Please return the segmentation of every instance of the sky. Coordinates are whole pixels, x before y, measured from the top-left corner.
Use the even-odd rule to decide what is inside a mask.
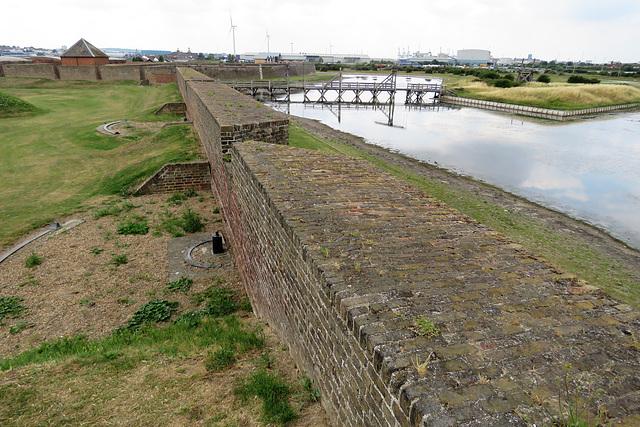
[[[610,62],[640,62],[640,0],[403,0],[389,1],[365,0],[222,0],[3,0],[0,22],[0,44],[48,48],[69,47],[82,37],[99,48],[127,48],[145,50],[176,50],[209,53],[233,53],[232,19],[235,27],[236,52],[267,52],[300,53],[366,54],[373,58],[397,58],[399,51],[443,53],[455,54],[459,49],[487,49],[496,58],[532,57],[544,60]]]

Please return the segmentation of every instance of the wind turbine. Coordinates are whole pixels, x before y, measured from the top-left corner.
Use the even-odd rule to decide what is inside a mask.
[[[234,33],[232,34],[233,40],[233,54],[234,60],[235,62],[236,54],[235,35],[236,27],[238,26],[233,25],[232,17],[230,14],[230,28],[229,33]]]
[[[268,31],[268,27],[266,30],[266,36],[265,40],[267,41],[267,53],[271,52],[270,51],[270,47],[269,43],[271,35],[269,35]]]

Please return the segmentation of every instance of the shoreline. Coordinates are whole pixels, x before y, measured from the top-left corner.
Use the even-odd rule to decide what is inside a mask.
[[[441,200],[464,213],[495,229],[535,253],[541,255],[568,272],[602,288],[612,296],[640,309],[640,295],[626,298],[629,292],[638,294],[638,290],[629,289],[634,284],[640,283],[640,252],[594,226],[505,191],[497,187],[459,175],[367,142],[364,138],[334,129],[313,119],[290,116],[292,122],[316,137],[346,144],[361,151],[383,163],[383,167],[426,192],[430,192],[428,185],[420,185],[422,180],[445,187],[453,193],[457,192],[478,199],[478,203],[504,211],[507,219],[497,218],[498,222],[505,222],[505,228],[490,224],[474,216],[475,205],[468,210],[457,206],[449,200]],[[510,233],[511,216],[522,223],[513,227],[514,233]],[[565,254],[567,247],[572,254]],[[493,216],[490,211],[486,215]]]

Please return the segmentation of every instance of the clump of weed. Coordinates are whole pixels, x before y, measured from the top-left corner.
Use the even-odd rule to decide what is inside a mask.
[[[12,318],[18,318],[27,308],[20,303],[24,300],[20,297],[10,296],[8,297],[0,297],[0,321],[6,316],[10,314]]]
[[[43,260],[43,258],[39,256],[32,250],[30,255],[26,258],[25,263],[25,267],[28,268],[32,269],[37,267],[37,266],[42,264]]]
[[[234,393],[240,397],[242,401],[246,403],[251,397],[259,397],[262,401],[262,420],[268,423],[275,422],[283,425],[293,420],[298,416],[290,404],[289,399],[291,392],[291,388],[282,377],[275,373],[267,372],[262,369],[252,374],[238,384],[234,389]]]
[[[128,212],[133,209],[139,207],[135,205],[130,201],[127,200],[122,203],[118,205],[114,203],[106,206],[101,207],[95,210],[94,214],[94,218],[96,220],[105,216],[109,216],[111,215],[116,216],[123,212]]]
[[[171,206],[178,206],[182,204],[184,200],[193,197],[198,196],[198,194],[194,189],[189,189],[183,192],[175,192],[165,201]]]
[[[182,292],[186,294],[190,289],[193,283],[193,279],[191,279],[186,277],[182,277],[175,281],[169,283],[168,288],[167,286],[168,291],[173,292]]]
[[[98,248],[94,248],[90,250],[90,253],[97,255],[101,254],[104,250],[105,249]]]
[[[179,302],[172,302],[162,299],[152,299],[141,306],[127,323],[126,329],[134,330],[140,328],[140,326],[146,323],[155,323],[167,321],[177,309]]]
[[[34,327],[36,325],[32,322],[27,322],[23,320],[19,320],[16,325],[10,327],[9,332],[11,334],[15,334],[19,333],[28,328]]]
[[[236,348],[234,343],[227,344],[227,345],[222,347],[215,351],[208,354],[205,360],[204,364],[207,371],[216,372],[221,371],[230,366],[234,364],[236,360]]]
[[[417,330],[418,335],[427,337],[428,338],[435,338],[440,334],[440,330],[434,325],[432,321],[423,316],[418,316],[414,321],[414,325]]]
[[[129,219],[125,222],[120,224],[117,230],[117,233],[123,235],[143,235],[148,233],[149,229],[148,223],[145,218],[139,217]]]
[[[193,233],[201,231],[204,227],[204,222],[203,224],[202,219],[199,214],[188,208],[182,215],[182,221],[181,226],[185,232],[189,233]]]
[[[299,381],[302,387],[303,394],[306,400],[310,402],[318,402],[321,397],[320,391],[314,387],[312,380],[306,375],[298,378]]]
[[[127,264],[129,262],[128,258],[126,254],[123,254],[119,255],[114,255],[110,263],[116,266],[117,267],[121,265]]]
[[[159,214],[162,220],[161,221],[161,228],[174,237],[181,237],[185,235],[185,234],[181,227],[181,222],[180,218],[175,217],[172,213],[167,210]]]

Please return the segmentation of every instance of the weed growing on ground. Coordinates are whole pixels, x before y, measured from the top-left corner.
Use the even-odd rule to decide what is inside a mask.
[[[312,381],[308,376],[304,375],[304,376],[297,378],[301,385],[304,397],[305,400],[309,402],[316,402],[320,400],[321,396],[319,390],[315,388]]]
[[[11,296],[7,297],[0,297],[0,321],[6,316],[10,314],[12,318],[18,318],[27,308],[20,304],[24,299],[20,297]]]
[[[569,427],[587,427],[591,426],[602,425],[604,416],[601,414],[593,415],[592,410],[593,402],[602,391],[600,388],[595,392],[591,390],[591,386],[585,391],[582,386],[577,386],[574,391],[571,383],[570,374],[573,368],[569,362],[564,365],[565,374],[562,379],[557,379],[560,386],[560,392],[558,395],[558,417],[551,416],[552,421],[554,426]],[[583,392],[587,395],[582,397]]]
[[[94,248],[90,250],[90,253],[97,255],[101,254],[104,250],[105,249],[98,248]]]
[[[182,277],[176,281],[170,282],[168,286],[167,285],[167,290],[171,292],[179,292],[188,293],[194,280],[186,277]]]
[[[11,334],[16,334],[28,328],[35,326],[36,325],[32,322],[27,322],[23,320],[19,320],[14,326],[10,327],[9,332]]]
[[[135,330],[145,323],[155,323],[167,321],[177,309],[179,302],[172,302],[162,299],[152,299],[140,307],[128,322],[126,328]]]
[[[204,227],[204,222],[203,224],[202,219],[199,214],[188,208],[182,215],[182,222],[180,226],[184,229],[185,232],[189,233],[193,233],[201,231]]]
[[[204,362],[205,367],[207,371],[214,372],[219,372],[230,366],[234,364],[236,360],[236,350],[235,343],[227,343],[227,345],[213,352],[209,352]]]
[[[252,374],[238,384],[234,389],[234,393],[240,397],[242,401],[246,403],[250,398],[259,397],[262,401],[262,421],[268,423],[275,422],[283,425],[297,418],[297,414],[291,406],[289,402],[289,397],[291,393],[291,387],[287,384],[285,380],[275,373],[266,372],[265,370],[260,370]]]
[[[114,255],[110,263],[116,266],[117,267],[121,265],[127,264],[129,262],[128,258],[126,254],[123,254],[119,255]]]
[[[25,263],[25,267],[28,268],[33,269],[42,264],[43,260],[43,258],[39,256],[32,250],[30,255],[26,258]]]
[[[434,325],[432,321],[423,316],[418,316],[414,321],[414,325],[417,329],[418,335],[427,337],[428,338],[433,338],[437,337],[440,333],[439,329]]]
[[[112,202],[112,204],[102,207],[96,209],[94,213],[94,218],[96,220],[105,216],[117,216],[123,212],[128,212],[133,209],[140,207],[135,205],[130,201],[127,200],[118,205]]]
[[[120,224],[117,230],[117,233],[123,235],[143,235],[148,233],[149,227],[147,221],[142,217],[129,218],[126,222]]]

